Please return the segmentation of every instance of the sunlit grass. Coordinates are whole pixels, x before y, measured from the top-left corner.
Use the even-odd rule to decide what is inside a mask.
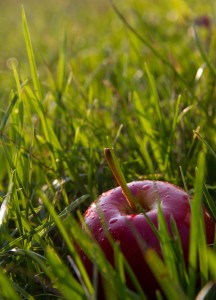
[[[104,191],[116,185],[104,158],[104,147],[114,146],[127,181],[139,179],[157,179],[170,181],[183,187],[195,197],[192,209],[192,233],[189,258],[190,268],[186,270],[182,257],[180,243],[173,249],[167,242],[162,243],[165,255],[164,263],[151,249],[146,256],[168,299],[194,299],[196,295],[207,282],[215,281],[216,257],[214,244],[210,249],[206,245],[202,219],[199,214],[200,206],[203,201],[215,219],[216,214],[215,197],[216,184],[215,171],[216,166],[215,103],[215,42],[214,1],[204,4],[198,0],[191,3],[184,1],[124,1],[101,3],[89,0],[82,4],[74,1],[54,1],[56,5],[48,3],[24,3],[23,7],[19,6],[14,25],[10,28],[6,18],[0,20],[4,34],[0,36],[3,51],[0,63],[1,100],[0,123],[0,157],[1,161],[0,176],[0,194],[1,198],[0,219],[1,264],[0,275],[0,299],[97,299],[97,279],[100,272],[106,285],[107,299],[145,299],[145,295],[116,244],[115,249],[116,269],[109,264],[98,246],[82,231],[77,223],[86,207]],[[78,241],[95,265],[94,281],[90,281],[73,243]],[[132,292],[125,283],[125,271],[129,274],[137,288]],[[10,1],[1,6],[6,15],[18,5]],[[159,215],[162,234],[166,242],[167,231],[161,211]],[[211,21],[210,26],[197,21],[202,15]],[[172,226],[178,242],[178,233],[174,221]],[[200,265],[200,274],[196,273],[197,257]],[[164,272],[169,276],[164,280],[159,275]],[[15,25],[18,34],[10,34]],[[175,264],[175,254],[179,263]]]

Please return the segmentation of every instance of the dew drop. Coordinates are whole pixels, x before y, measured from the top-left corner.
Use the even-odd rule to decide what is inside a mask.
[[[149,190],[150,186],[148,185],[144,185],[143,184],[142,189],[146,191]]]
[[[117,220],[117,218],[112,218],[109,223],[112,224],[114,224]]]

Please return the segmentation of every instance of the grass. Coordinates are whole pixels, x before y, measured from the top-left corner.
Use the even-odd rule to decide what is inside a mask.
[[[192,237],[190,242],[189,271],[181,264],[177,265],[168,260],[163,263],[151,249],[145,254],[168,299],[194,299],[203,286],[216,278],[216,263],[215,244],[210,249],[206,247],[205,236],[199,210],[203,201],[215,219],[216,213],[215,199],[216,191],[215,169],[216,165],[215,62],[215,5],[213,1],[171,1],[112,1],[98,4],[98,1],[86,1],[83,5],[66,0],[40,4],[24,2],[23,7],[12,0],[1,5],[2,16],[14,16],[11,27],[8,18],[1,17],[0,41],[2,46],[0,64],[1,99],[0,124],[0,157],[1,161],[0,178],[1,207],[0,212],[0,267],[0,299],[97,299],[97,270],[102,274],[107,287],[107,299],[145,299],[145,295],[117,246],[115,250],[117,271],[106,261],[99,248],[80,229],[76,222],[89,204],[103,192],[116,186],[103,154],[104,148],[113,146],[121,162],[121,167],[127,181],[139,179],[155,179],[166,180],[183,187],[195,197],[192,209]],[[74,246],[74,241],[78,241],[95,263],[95,281],[90,281]],[[132,292],[125,283],[125,271],[129,273],[137,288]],[[213,20],[210,26],[199,25],[198,20],[203,15]],[[167,233],[161,212],[160,219],[164,240]],[[199,285],[195,269],[198,260],[200,264]],[[172,256],[174,250],[165,244],[165,252]],[[157,274],[167,273],[165,280]]]

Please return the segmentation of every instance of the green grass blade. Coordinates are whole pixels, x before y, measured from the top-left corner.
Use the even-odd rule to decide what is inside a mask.
[[[120,294],[122,298],[126,299],[127,298],[126,294],[126,290],[125,288],[126,284],[126,280],[125,267],[124,262],[125,260],[120,248],[120,245],[117,243],[113,243],[114,259],[115,268],[117,271],[121,280],[121,281],[123,284],[119,286],[119,294]]]
[[[186,192],[188,196],[189,194],[189,192],[185,177],[184,172],[183,174],[182,166],[179,167],[181,176],[183,183],[184,189]]]
[[[147,249],[144,254],[147,262],[154,275],[167,298],[167,299],[174,300],[186,300],[187,298],[183,291],[178,283],[179,282],[174,281],[170,276],[168,269],[162,260],[158,255],[153,249]]]
[[[0,133],[2,134],[8,120],[16,103],[17,103],[18,97],[16,94],[12,96],[12,100],[10,104],[7,109],[6,113],[5,113],[0,125]]]
[[[206,185],[205,183],[203,187],[203,191],[205,198],[205,203],[207,207],[212,215],[213,217],[215,221],[216,219],[216,203],[213,199],[208,190]]]
[[[57,169],[56,157],[60,156],[63,152],[57,136],[56,135],[48,119],[46,118],[43,106],[41,102],[36,99],[34,94],[31,89],[27,86],[26,85],[25,89],[30,99],[31,99],[35,109],[40,118],[45,138],[45,139],[42,138],[44,142],[48,145],[49,148],[52,161],[52,164],[55,169]]]
[[[138,296],[140,300],[147,300],[147,298],[143,290],[134,273],[129,264],[125,259],[124,261],[124,266],[126,271],[138,294]],[[133,299],[134,295],[132,298]]]
[[[199,232],[199,237],[198,250],[199,268],[200,276],[201,286],[204,286],[208,281],[209,269],[208,264],[207,245],[205,229],[204,221],[202,217],[198,219],[200,229]]]
[[[37,99],[40,101],[42,101],[42,93],[40,83],[38,76],[35,59],[33,49],[30,35],[26,18],[24,7],[22,7],[22,14],[23,32],[25,40],[26,48],[29,61],[29,62],[31,73],[34,89],[35,94]]]
[[[215,77],[216,75],[216,71],[215,69],[209,60],[207,54],[206,55],[203,49],[200,41],[197,34],[196,28],[193,25],[193,32],[197,46],[203,59],[211,72],[212,72]]]
[[[15,291],[19,294],[21,299],[35,300],[35,297],[25,291],[25,288],[23,288],[14,282],[12,282],[13,287]]]
[[[164,121],[161,110],[160,105],[159,95],[158,94],[155,80],[151,72],[150,71],[148,66],[146,62],[145,65],[145,69],[149,82],[150,85],[153,102],[152,103],[155,110],[155,113],[160,124],[160,128],[162,132],[162,136],[165,136],[166,134],[165,126]]]
[[[143,135],[141,136],[137,134],[136,129],[133,124],[130,124],[130,128],[132,135],[137,143],[145,160],[147,164],[149,173],[154,173],[154,168],[151,156],[147,150],[147,146],[149,142],[152,144],[152,148],[154,149],[154,156],[160,160],[160,152],[156,144],[155,139],[155,133],[152,127],[153,125],[146,112],[142,101],[140,96],[135,92],[134,93],[134,103],[136,110],[137,117],[139,120],[143,133]]]
[[[12,61],[12,68],[14,76],[15,82],[16,82],[17,90],[18,95],[19,99],[22,99],[22,93],[20,81],[19,76],[15,65]]]
[[[175,133],[177,132],[176,128],[178,121],[179,114],[179,110],[181,98],[181,96],[179,96],[176,102],[175,111],[173,120],[170,134],[169,141],[168,143],[166,156],[165,161],[165,170],[169,170],[168,165],[170,162],[170,154],[172,153],[174,146],[174,141]]]
[[[43,129],[45,136],[46,139],[49,145],[52,152],[56,149],[55,156],[53,153],[52,156],[52,161],[54,166],[57,167],[56,162],[56,155],[59,155],[62,153],[62,148],[56,135],[53,129],[45,115],[44,108],[42,104],[42,93],[37,71],[35,59],[30,35],[27,22],[25,12],[23,7],[22,9],[22,13],[23,29],[26,46],[29,62],[34,89],[34,93],[32,93],[30,89],[26,87],[26,89],[29,93],[31,99],[34,99],[33,102],[35,108],[41,120]]]
[[[161,207],[160,203],[158,203],[158,222],[160,237],[160,241],[164,259],[164,261],[166,265],[171,278],[175,282],[179,281],[178,280],[178,272],[176,268],[176,262],[172,244],[173,244],[173,240],[168,230],[167,224],[162,210]]]
[[[16,215],[17,226],[19,230],[21,237],[24,233],[24,230],[22,221],[22,217],[20,216],[22,216],[20,204],[20,199],[18,197],[17,192],[14,188],[13,191],[12,197],[13,201],[12,205],[14,210],[14,212]],[[16,177],[15,175],[14,173],[14,177]],[[16,178],[15,179],[16,181]]]
[[[212,275],[212,278],[216,278],[216,252],[214,250],[210,249],[208,249],[208,263],[211,275]]]
[[[187,266],[186,266],[184,254],[182,246],[181,238],[179,234],[178,227],[173,216],[171,216],[170,222],[174,241],[173,245],[173,249],[176,257],[176,269],[178,273],[178,280],[180,283],[183,289],[186,290],[186,287],[188,283],[188,279]]]
[[[62,96],[65,84],[66,64],[67,54],[67,40],[66,35],[64,35],[64,39],[62,47],[60,48],[59,55],[58,63],[57,74],[57,83],[56,81],[59,96],[61,99],[61,95]]]
[[[198,158],[198,165],[196,173],[195,181],[194,186],[194,195],[193,200],[191,204],[191,223],[189,253],[189,277],[188,294],[190,299],[191,299],[195,296],[195,292],[197,275],[197,253],[199,242],[199,237],[201,233],[201,227],[200,218],[202,218],[201,212],[202,198],[203,185],[203,181],[205,170],[205,157],[204,155],[201,151]]]
[[[209,151],[214,157],[215,159],[216,157],[216,152],[209,144],[199,133],[200,132],[194,131],[194,133],[205,146],[206,144],[206,146]]]
[[[11,300],[11,299],[15,300],[19,300],[21,299],[17,294],[12,284],[6,274],[5,275],[3,271],[0,267],[0,298],[6,300]]]

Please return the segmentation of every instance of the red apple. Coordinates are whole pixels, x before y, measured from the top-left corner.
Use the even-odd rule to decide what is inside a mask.
[[[133,270],[145,293],[153,300],[155,296],[155,290],[159,287],[143,255],[143,249],[140,245],[138,239],[142,239],[147,247],[152,247],[162,257],[160,242],[149,224],[145,215],[138,211],[134,203],[131,205],[126,196],[127,192],[132,193],[131,197],[136,199],[137,203],[146,211],[146,214],[153,224],[158,228],[158,202],[159,200],[170,234],[172,235],[170,221],[171,215],[176,223],[179,233],[185,258],[187,261],[189,246],[190,225],[191,213],[190,200],[186,192],[182,189],[174,185],[167,182],[143,180],[145,181],[135,181],[130,183],[125,186],[115,188],[104,193],[94,202],[90,206],[84,214],[84,221],[90,230],[95,240],[100,246],[109,261],[114,264],[113,250],[103,226],[107,227],[109,233],[114,241],[119,242],[122,252]],[[215,222],[210,216],[205,208],[203,207],[204,218],[205,222],[207,242],[213,244],[214,238]],[[81,250],[81,257],[90,275],[92,271],[92,265]],[[130,281],[128,281],[128,285],[132,288]]]

